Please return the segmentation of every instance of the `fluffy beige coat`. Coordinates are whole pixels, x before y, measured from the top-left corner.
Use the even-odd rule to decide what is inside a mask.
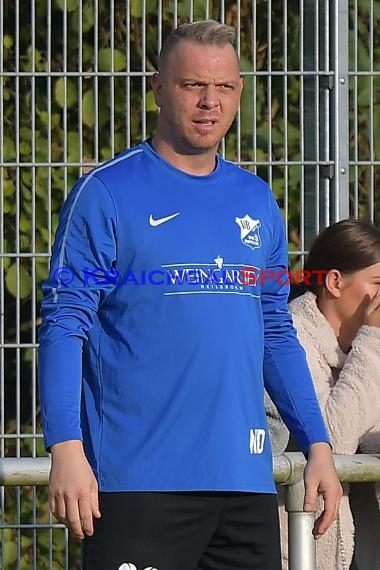
[[[291,302],[290,307],[298,337],[305,350],[315,387],[333,447],[334,452],[340,454],[353,454],[359,451],[366,453],[380,453],[380,424],[380,401],[380,327],[361,326],[355,338],[348,356],[342,352],[333,329],[318,308],[315,295],[309,292]],[[317,541],[317,570],[348,570],[353,556],[354,546],[354,524],[346,488],[342,499],[338,519],[324,537]],[[363,534],[365,541],[357,556],[359,570],[378,570],[380,566],[380,537],[374,535],[372,524],[367,521],[367,528],[357,529],[356,534]],[[283,508],[280,507],[283,536],[284,558],[284,569],[287,569],[287,553],[286,520]],[[360,524],[365,526],[366,516],[359,516]],[[367,505],[363,503],[362,508],[367,510]]]

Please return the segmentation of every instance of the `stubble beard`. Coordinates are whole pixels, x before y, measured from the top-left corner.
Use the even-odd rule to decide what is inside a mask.
[[[187,130],[183,125],[181,120],[171,117],[170,123],[166,125],[170,128],[166,129],[167,135],[169,135],[167,140],[171,140],[171,144],[176,153],[187,155],[199,155],[217,152],[220,142],[228,131],[229,128],[232,121],[219,137],[207,137],[209,136],[188,132],[192,129]]]
[[[222,139],[224,134],[217,138],[208,138],[207,135],[192,136],[185,133],[179,133],[177,139],[180,148],[184,154],[189,154],[193,155],[200,154],[206,154],[212,152],[216,152]]]

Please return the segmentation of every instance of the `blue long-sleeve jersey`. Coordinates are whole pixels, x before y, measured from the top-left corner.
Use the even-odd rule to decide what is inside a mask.
[[[282,218],[269,188],[261,179],[217,156],[215,169],[209,176],[194,176],[176,169],[156,154],[147,141],[97,168],[77,182],[62,210],[52,257],[50,275],[44,285],[39,362],[41,406],[46,447],[70,439],[81,439],[102,491],[187,490],[217,490],[275,492],[272,474],[272,459],[264,407],[264,384],[305,453],[313,442],[328,440],[303,351],[298,342],[287,308],[288,286],[280,283],[286,281],[287,251]]]

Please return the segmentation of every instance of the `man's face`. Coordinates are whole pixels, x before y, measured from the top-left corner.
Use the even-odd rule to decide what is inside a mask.
[[[160,73],[154,76],[152,84],[157,104],[161,109],[159,123],[159,132],[172,146],[176,151],[185,154],[200,154],[210,151],[216,151],[220,141],[229,129],[237,111],[243,84],[239,74],[239,65],[236,53],[232,45],[226,44],[222,46],[212,45],[202,45],[188,41],[181,41],[171,52]]]

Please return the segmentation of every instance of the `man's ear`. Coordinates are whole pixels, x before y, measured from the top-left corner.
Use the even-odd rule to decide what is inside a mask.
[[[162,87],[160,74],[157,72],[155,73],[154,73],[151,80],[151,84],[154,95],[156,105],[161,108],[161,87]]]
[[[336,269],[332,269],[327,272],[325,279],[325,287],[334,298],[340,298],[343,286],[343,277],[340,271]]]

